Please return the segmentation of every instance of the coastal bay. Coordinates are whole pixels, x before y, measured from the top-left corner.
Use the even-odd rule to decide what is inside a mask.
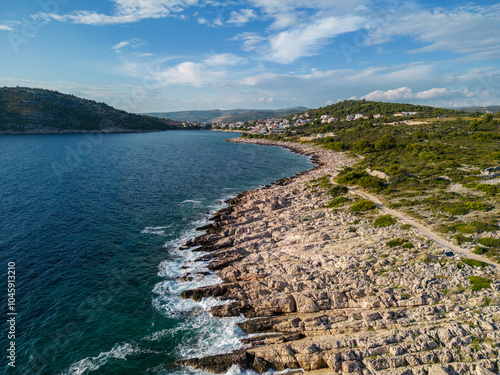
[[[261,373],[269,370],[302,369],[306,371],[329,371],[334,373],[383,374],[428,374],[467,373],[488,374],[497,372],[500,310],[498,306],[500,286],[496,269],[487,263],[478,265],[468,261],[467,250],[457,253],[428,237],[417,228],[394,218],[386,225],[375,225],[383,214],[376,208],[358,212],[348,205],[329,206],[331,196],[322,186],[322,182],[331,183],[333,177],[344,167],[354,165],[358,160],[345,154],[302,144],[256,139],[238,139],[230,141],[280,146],[311,157],[317,167],[257,190],[245,192],[228,201],[229,207],[219,211],[204,228],[205,234],[187,243],[186,247],[206,252],[201,258],[210,262],[207,266],[223,280],[222,284],[184,291],[182,297],[197,300],[213,296],[229,303],[211,308],[212,315],[222,317],[245,315],[248,320],[239,324],[248,335],[243,349],[229,355],[183,360],[177,363],[219,373],[225,372],[234,364]],[[360,197],[351,190],[342,195],[346,202],[361,202]]]

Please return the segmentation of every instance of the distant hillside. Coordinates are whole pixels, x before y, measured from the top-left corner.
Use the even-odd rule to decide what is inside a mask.
[[[173,120],[182,121],[211,122],[228,122],[251,121],[276,117],[282,117],[306,111],[308,109],[304,107],[296,107],[277,110],[262,110],[244,109],[222,110],[198,110],[188,111],[170,112],[148,113],[146,115],[162,118],[169,118]]]
[[[475,106],[472,106],[468,107],[464,107],[459,109],[467,112],[471,112],[490,113],[500,113],[500,106],[489,106],[483,107]]]
[[[116,109],[105,104],[60,93],[55,91],[17,87],[13,88],[3,87],[0,91],[0,132],[27,132],[31,133],[64,132],[102,131],[117,132],[156,131],[178,128],[178,123],[170,120],[147,116],[132,114]]]
[[[460,113],[451,109],[433,108],[435,107],[398,103],[377,102],[362,100],[347,100],[335,104],[323,107],[310,111],[312,117],[318,117],[322,115],[328,115],[340,118],[344,118],[348,115],[361,114],[368,116],[378,114],[388,116],[400,112],[419,112],[420,116],[434,117],[435,116],[454,115]]]

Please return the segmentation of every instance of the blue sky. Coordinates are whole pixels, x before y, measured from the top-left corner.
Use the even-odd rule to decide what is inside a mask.
[[[350,98],[413,103],[449,107],[476,105],[500,105],[500,3],[493,1],[417,1],[327,0],[85,0],[25,0],[2,2],[0,10],[0,85],[48,88],[103,102],[131,112],[169,111],[197,109],[261,108],[265,109],[304,106],[314,108]]]

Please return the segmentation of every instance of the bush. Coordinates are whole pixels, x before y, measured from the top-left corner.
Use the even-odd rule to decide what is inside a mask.
[[[450,205],[445,205],[444,210],[446,212],[452,215],[464,215],[468,213],[470,211],[462,204],[448,204]]]
[[[364,176],[357,180],[356,184],[360,186],[365,188],[369,188],[373,190],[377,190],[377,191],[383,188],[384,186],[384,181],[381,179],[377,177],[367,175],[369,176]]]
[[[378,228],[386,227],[392,225],[396,223],[396,219],[389,215],[382,215],[384,216],[379,216],[373,223],[374,226]]]
[[[345,203],[350,201],[350,199],[345,197],[337,197],[329,202],[329,203],[325,205],[325,208],[331,208],[340,207],[344,206]]]
[[[468,279],[472,284],[472,290],[475,291],[479,291],[483,289],[484,288],[491,288],[491,279],[483,278],[485,277],[473,276],[469,276]]]
[[[342,196],[348,193],[348,189],[346,186],[342,185],[333,185],[329,190],[329,194],[333,197],[337,197]]]
[[[368,174],[366,171],[362,170],[353,171],[349,169],[346,169],[338,175],[337,179],[336,179],[339,184],[344,184],[348,185],[355,184],[361,177],[368,176]]]
[[[459,232],[466,234],[479,233],[495,231],[498,229],[496,225],[486,223],[482,222],[469,222],[471,223],[458,224],[454,226],[454,229],[458,231]]]
[[[462,262],[472,267],[479,267],[483,268],[489,266],[489,264],[478,260],[468,258],[464,258],[463,260],[462,258]]]
[[[373,202],[369,200],[362,199],[358,201],[351,206],[351,211],[357,212],[362,211],[366,211],[371,210],[376,208],[376,204]]]
[[[472,252],[475,254],[482,255],[486,253],[487,251],[487,249],[483,247],[476,246],[474,250]]]
[[[478,243],[482,245],[487,247],[494,248],[500,247],[500,239],[494,238],[484,237],[486,238],[480,238],[478,241]]]
[[[404,230],[409,230],[411,227],[411,225],[409,224],[404,224],[400,227]]]
[[[465,207],[471,210],[481,211],[485,212],[490,210],[493,208],[489,205],[486,205],[480,202],[469,201],[465,203]]]
[[[406,239],[397,238],[387,242],[387,246],[392,247],[402,246],[409,241]]]
[[[408,242],[408,243],[403,244],[402,247],[403,248],[410,249],[414,248],[414,245],[413,244]]]
[[[456,235],[454,237],[457,242],[458,245],[460,245],[465,242],[473,242],[473,240],[471,238],[464,236],[460,234]]]

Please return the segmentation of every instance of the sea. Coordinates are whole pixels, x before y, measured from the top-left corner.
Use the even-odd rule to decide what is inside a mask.
[[[50,374],[67,375],[90,374],[204,374],[198,370],[173,365],[176,360],[231,352],[242,347],[240,339],[246,335],[237,325],[244,317],[214,318],[209,315],[210,308],[223,302],[213,299],[197,302],[180,298],[181,291],[222,282],[198,258],[200,253],[178,249],[182,244],[200,234],[195,229],[205,224],[215,211],[226,206],[225,201],[243,191],[254,189],[311,168],[312,164],[308,158],[277,147],[223,142],[240,134],[204,131],[169,131],[155,133],[119,134],[2,135],[0,141],[0,297],[2,329],[0,333],[1,362],[0,374]],[[190,281],[179,281],[181,276],[194,272],[200,275]],[[229,373],[238,374],[243,370],[232,367]]]

